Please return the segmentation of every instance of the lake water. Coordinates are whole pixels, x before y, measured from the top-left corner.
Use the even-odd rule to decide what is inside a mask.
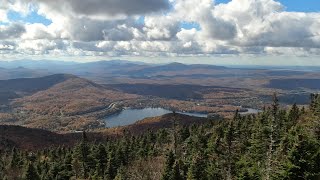
[[[145,118],[150,117],[160,116],[166,114],[171,113],[173,112],[162,108],[145,108],[143,109],[125,109],[123,110],[119,113],[105,118],[105,121],[106,127],[112,127],[123,126],[133,124],[136,122]],[[177,112],[179,113],[192,116],[203,117],[207,117],[207,114],[193,113],[187,113]]]
[[[256,114],[263,111],[260,110],[251,108],[245,108],[249,111],[245,112],[240,112],[241,115],[254,114]]]

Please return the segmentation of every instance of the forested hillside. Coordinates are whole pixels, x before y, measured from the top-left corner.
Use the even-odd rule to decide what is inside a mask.
[[[274,96],[272,106],[264,108],[264,112],[255,115],[241,116],[236,112],[233,119],[216,121],[200,125],[182,126],[173,118],[172,127],[155,131],[151,131],[140,136],[133,136],[129,132],[125,132],[123,137],[115,139],[106,139],[104,143],[89,142],[84,132],[82,142],[73,148],[55,148],[45,149],[34,152],[27,152],[16,149],[11,149],[1,152],[0,167],[0,177],[4,179],[25,179],[29,180],[44,179],[150,179],[176,180],[185,179],[191,180],[198,179],[210,180],[221,179],[320,179],[320,95],[311,95],[311,102],[309,108],[300,108],[295,105],[288,111],[281,109],[276,96]]]

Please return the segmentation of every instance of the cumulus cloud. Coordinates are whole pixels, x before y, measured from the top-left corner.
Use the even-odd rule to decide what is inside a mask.
[[[191,56],[221,54],[294,54],[301,55],[312,54],[318,55],[320,51],[320,13],[292,12],[287,12],[282,4],[274,0],[233,0],[228,3],[216,4],[211,0],[74,0],[0,0],[0,21],[5,22],[0,28],[0,53],[17,52],[24,54],[37,54],[105,56]],[[49,25],[38,23],[10,22],[6,15],[9,10],[19,12],[24,15],[33,11],[53,22]],[[182,26],[182,22],[189,25],[189,28]]]
[[[8,21],[7,16],[7,11],[3,9],[0,9],[0,22],[7,22]]]
[[[0,51],[11,51],[15,50],[16,47],[16,43],[12,41],[0,41]]]
[[[214,39],[222,40],[226,40],[233,39],[237,35],[237,31],[236,24],[228,19],[224,19],[218,15],[214,15],[215,7],[211,0],[204,0],[200,1],[194,0],[186,0],[188,1],[181,0],[177,0],[175,6],[176,11],[174,14],[176,17],[182,20],[193,22],[200,24],[203,33],[206,37]]]
[[[66,51],[68,46],[70,46],[68,42],[60,40],[53,40],[42,39],[38,40],[24,40],[20,41],[16,50],[22,53],[34,55],[48,54],[52,51],[58,50],[59,51]]]
[[[12,23],[14,24],[11,24],[7,26],[0,26],[0,39],[11,39],[18,38],[26,31],[24,25],[16,23]]]
[[[127,27],[126,23],[121,25],[116,26],[118,27],[114,27],[109,29],[105,29],[101,32],[103,32],[103,36],[105,40],[116,41],[129,41],[133,39],[134,37],[134,32],[136,29],[132,27]]]
[[[33,0],[43,5],[48,6],[51,10],[65,14],[67,14],[78,17],[80,16],[85,17],[96,19],[103,19],[118,16],[122,16],[139,15],[154,12],[161,10],[165,10],[169,8],[169,2],[166,0],[66,0]]]
[[[179,21],[172,16],[168,15],[166,16],[160,16],[162,17],[156,16],[147,16],[145,19],[145,26],[143,29],[148,39],[155,40],[170,40],[175,37],[176,34],[179,30]]]
[[[320,41],[318,41],[319,34],[311,27],[318,26],[320,22],[318,20],[320,16],[315,14],[295,13],[291,13],[284,12],[267,16],[265,22],[261,24],[260,31],[259,33],[254,33],[250,34],[249,38],[245,43],[251,46],[260,46],[283,47],[320,47]]]
[[[32,24],[27,24],[25,27],[26,31],[25,32],[21,37],[23,39],[35,40],[40,39],[53,39],[54,37],[54,33],[50,32],[50,29],[46,26],[40,23],[36,23]]]

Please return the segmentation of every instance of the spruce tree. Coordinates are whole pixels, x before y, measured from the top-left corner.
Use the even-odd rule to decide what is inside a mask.
[[[2,159],[2,155],[0,152],[0,177],[3,177],[4,175],[4,170],[5,168],[4,163]]]
[[[166,159],[164,172],[162,178],[162,180],[170,180],[172,178],[173,172],[172,174],[173,170],[173,166],[175,162],[175,157],[173,151],[169,151],[169,153],[167,155],[167,159]]]
[[[127,180],[128,179],[126,175],[125,170],[123,167],[119,167],[121,168],[118,168],[117,173],[114,179],[115,180]]]
[[[309,133],[311,132],[306,132],[306,130],[302,128],[299,128],[299,129],[295,135],[296,136],[294,145],[289,151],[288,155],[287,174],[287,178],[290,179],[318,179],[320,176],[320,141],[318,140]]]
[[[105,170],[107,166],[108,161],[108,157],[107,157],[108,155],[105,148],[102,144],[100,144],[97,149],[94,155],[94,156],[96,163],[96,170],[95,170],[98,175],[103,178],[105,173]]]
[[[198,154],[194,155],[194,156],[188,169],[187,176],[187,180],[201,180],[205,178],[206,177],[203,173],[204,167],[205,169],[205,164],[203,164],[203,162],[202,157]]]
[[[233,179],[234,159],[234,154],[235,156],[234,149],[235,131],[234,127],[234,123],[232,120],[229,124],[225,137],[226,145],[226,168],[227,166],[226,175],[226,179],[229,180]],[[237,113],[236,114],[237,116]]]
[[[180,166],[179,161],[175,161],[174,166],[173,164],[171,176],[169,179],[172,180],[181,180],[183,179],[181,175],[180,168]]]
[[[29,162],[26,169],[24,177],[25,180],[40,180],[40,179],[39,175],[38,175],[36,170],[32,163],[30,162]]]
[[[301,114],[299,109],[297,105],[295,104],[294,104],[289,112],[288,119],[289,123],[288,121],[288,125],[287,129],[291,128],[292,126],[296,124],[300,116],[300,114]]]
[[[13,148],[12,151],[11,159],[10,163],[10,167],[13,168],[19,168],[21,165],[21,161],[22,161],[20,157],[20,155],[17,149],[15,148]]]
[[[88,177],[89,169],[89,161],[90,149],[87,140],[86,132],[84,131],[83,131],[81,143],[77,146],[74,155],[74,159],[79,162],[81,167],[82,175],[83,178],[87,178]]]
[[[275,125],[278,119],[279,105],[279,101],[277,97],[276,93],[274,93],[273,98],[273,102],[271,108],[272,116],[269,120],[269,142],[267,154],[266,168],[266,172],[265,176],[266,180],[270,180],[271,178],[273,158],[274,144],[275,140],[274,137],[275,129],[278,127],[275,127]]]
[[[111,152],[109,154],[107,166],[106,172],[105,172],[107,180],[108,179],[114,179],[115,175],[116,177],[118,167],[120,167],[118,159],[118,156],[116,152],[113,151],[115,150],[111,150]]]

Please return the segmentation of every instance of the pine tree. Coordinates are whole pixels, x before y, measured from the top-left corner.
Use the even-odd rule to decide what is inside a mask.
[[[165,164],[165,168],[162,178],[162,180],[170,180],[172,176],[173,164],[174,166],[175,161],[175,157],[173,152],[171,151],[170,151],[167,156],[167,158]]]
[[[279,101],[277,97],[276,93],[274,93],[273,98],[272,108],[271,110],[272,114],[272,118],[269,121],[269,126],[270,130],[269,135],[269,145],[267,153],[266,170],[266,180],[267,180],[271,179],[273,155],[274,147],[275,138],[274,140],[275,125],[275,121],[276,123],[278,119],[279,105]]]
[[[226,138],[226,162],[227,164],[226,179],[229,180],[233,179],[233,175],[234,163],[233,164],[234,156],[234,152],[233,154],[234,148],[233,150],[234,146],[235,134],[234,123],[235,122],[231,121],[227,130],[225,140]],[[237,116],[237,113],[236,114]]]
[[[121,168],[118,168],[116,178],[115,176],[114,180],[124,180],[128,179],[126,175],[125,171],[123,167],[119,167]]]
[[[4,176],[4,172],[5,168],[4,163],[1,156],[2,155],[0,152],[0,177],[3,177]]]
[[[288,158],[289,162],[287,164],[287,178],[290,179],[318,179],[320,176],[320,144],[319,140],[316,139],[307,133],[311,133],[302,128],[301,128],[300,127],[295,135],[296,136],[294,146],[290,148],[290,150],[288,154]]]
[[[289,120],[289,124],[287,125],[289,125],[288,129],[297,123],[298,120],[300,116],[300,111],[297,105],[295,104],[294,104],[289,112],[288,119]]]
[[[25,180],[40,180],[40,179],[39,175],[38,175],[36,170],[32,163],[28,163],[24,177]]]
[[[94,156],[96,163],[96,171],[95,169],[96,173],[100,176],[98,177],[104,177],[106,166],[107,168],[108,159],[108,155],[105,148],[102,144],[100,144],[97,149],[94,155]]]
[[[185,126],[181,128],[179,132],[179,143],[182,143],[183,142],[190,136],[189,127]]]
[[[64,179],[67,180],[71,178],[72,176],[72,155],[69,153],[65,155],[65,160],[64,158],[63,164],[61,170],[61,172],[59,172],[60,179]]]
[[[177,132],[176,128],[177,126],[176,117],[176,113],[177,112],[173,111],[173,125],[172,129],[173,133],[173,151],[176,156],[177,154]]]
[[[119,161],[118,160],[118,156],[116,152],[113,151],[115,150],[111,150],[111,152],[109,154],[107,166],[106,173],[105,171],[106,175],[106,178],[109,179],[114,179],[115,175],[116,177],[118,167],[120,167]]]
[[[12,151],[11,159],[10,163],[10,167],[13,168],[19,168],[21,165],[21,161],[22,161],[19,154],[18,150],[15,148],[13,148]]]
[[[74,159],[79,162],[81,167],[82,175],[83,178],[87,178],[88,177],[89,167],[89,160],[90,150],[89,146],[87,142],[87,137],[85,131],[83,131],[81,143],[77,146],[74,155]]]
[[[172,174],[170,178],[170,180],[182,180],[183,178],[181,177],[180,166],[179,162],[177,161],[176,160],[172,168]]]
[[[202,157],[198,154],[196,154],[193,158],[191,163],[188,169],[187,176],[187,180],[201,180],[205,178],[205,174],[204,176],[203,172],[205,164],[203,164],[203,162]]]
[[[320,116],[320,95],[318,94],[311,94],[310,98],[311,100],[310,107],[311,113],[312,111],[315,115]]]

